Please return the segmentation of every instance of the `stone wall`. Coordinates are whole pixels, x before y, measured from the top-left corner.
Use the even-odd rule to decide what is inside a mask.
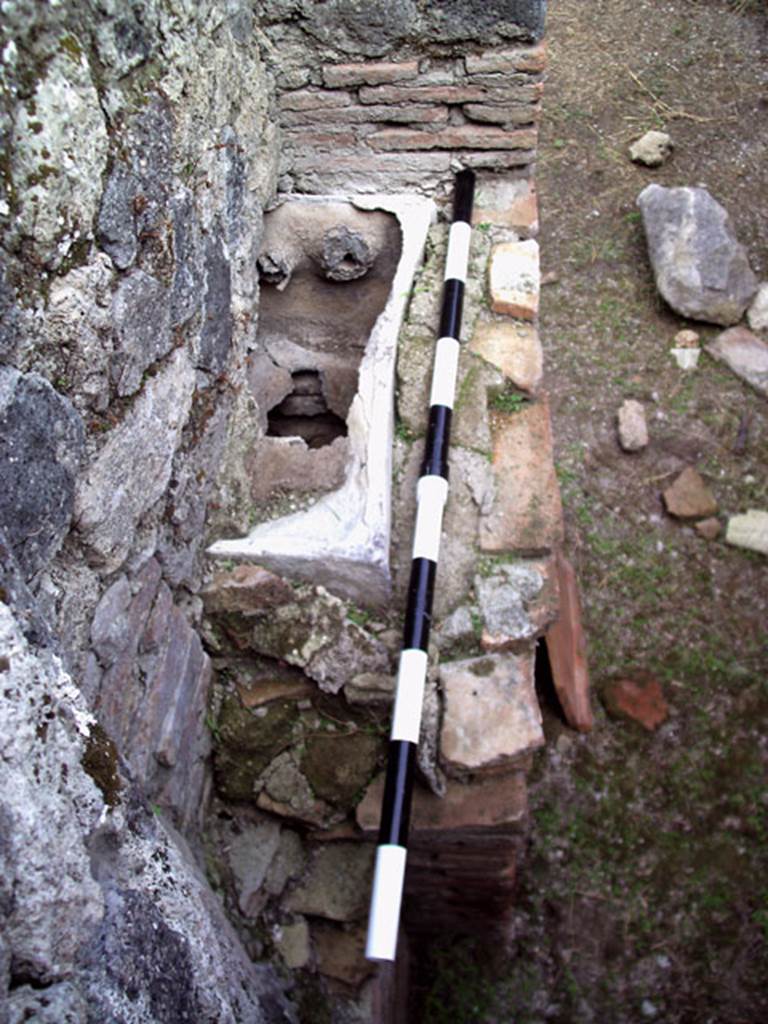
[[[2,162],[0,168],[0,596],[2,607],[0,735],[3,793],[0,799],[0,1020],[283,1021],[293,1015],[275,971],[249,961],[177,827],[198,847],[208,782],[210,739],[205,717],[212,672],[198,630],[206,529],[218,518],[243,525],[247,490],[238,477],[239,440],[257,421],[244,384],[244,357],[253,344],[258,294],[256,263],[264,205],[277,188],[277,128],[269,112],[271,89],[249,3],[83,0],[45,4],[20,0],[4,4],[0,44]]]

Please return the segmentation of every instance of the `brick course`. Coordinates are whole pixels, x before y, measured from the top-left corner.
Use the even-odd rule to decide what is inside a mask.
[[[418,61],[396,63],[391,62],[369,63],[359,63],[328,65],[323,66],[323,78],[326,86],[333,88],[341,86],[364,85],[374,85],[414,78],[418,75]]]
[[[281,111],[316,111],[328,108],[335,108],[349,105],[352,101],[351,95],[346,92],[332,92],[306,89],[284,93],[279,99],[278,105]]]
[[[421,132],[413,130],[393,128],[380,131],[369,138],[368,142],[374,149],[385,150],[461,149],[533,149],[536,144],[536,134],[532,131],[520,130],[508,132],[494,127],[484,127],[473,125],[453,126],[437,132]]]
[[[445,179],[457,162],[478,170],[501,171],[524,168],[535,159],[538,117],[547,50],[542,46],[508,46],[459,57],[438,54],[427,59],[381,60],[328,63],[310,70],[312,84],[286,90],[277,97],[285,143],[280,163],[285,188],[306,191],[361,191],[421,188],[426,178],[434,185]],[[434,158],[420,162],[415,158],[429,154]]]

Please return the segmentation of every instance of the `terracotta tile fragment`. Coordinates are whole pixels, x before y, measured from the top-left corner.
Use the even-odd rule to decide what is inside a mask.
[[[495,497],[490,511],[481,516],[479,531],[480,549],[488,553],[517,552],[533,555],[547,553],[560,545],[563,538],[563,524],[561,499],[553,462],[551,425],[548,401],[544,395],[540,400],[527,404],[519,412],[494,415],[492,427],[493,435],[493,452],[492,461],[495,483]]]
[[[636,722],[649,731],[655,731],[669,716],[669,706],[664,696],[661,685],[655,678],[646,675],[642,675],[634,679],[622,678],[608,683],[603,690],[602,697],[609,714],[613,717]]]
[[[560,602],[558,619],[549,629],[545,637],[554,686],[564,714],[569,725],[581,732],[589,732],[594,724],[590,701],[590,683],[586,655],[586,644],[582,621],[580,597],[575,571],[570,563],[559,550],[555,557]]]

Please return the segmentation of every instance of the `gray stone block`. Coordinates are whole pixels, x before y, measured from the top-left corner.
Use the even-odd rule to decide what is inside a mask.
[[[0,367],[0,525],[24,576],[28,580],[47,564],[59,548],[69,528],[73,513],[75,481],[84,450],[84,431],[80,416],[68,400],[56,392],[46,380],[37,374],[22,374],[10,367]]]
[[[546,7],[546,0],[444,0],[439,4],[421,0],[420,6],[425,13],[429,38],[444,42],[464,42],[470,40],[486,43],[507,39],[538,40],[543,32]]]
[[[675,311],[693,319],[729,326],[739,321],[756,293],[759,284],[749,265],[746,252],[737,240],[726,210],[703,188],[668,188],[651,183],[638,197],[657,287],[664,298]]]
[[[109,572],[118,569],[130,552],[138,523],[165,492],[170,479],[174,454],[179,446],[183,427],[189,412],[194,384],[194,372],[183,350],[177,350],[160,373],[145,384],[141,394],[123,420],[112,432],[78,486],[75,507],[78,528],[96,560]]]
[[[124,163],[118,161],[113,168],[108,178],[100,203],[97,224],[97,240],[102,249],[109,255],[117,268],[122,270],[131,266],[135,260],[138,246],[136,229],[135,202],[139,187],[139,180]]]
[[[232,296],[232,287],[230,265],[223,249],[221,238],[209,239],[206,246],[204,271],[205,279],[205,292],[202,329],[200,335],[200,347],[197,359],[197,366],[214,374],[220,374],[226,365],[232,338],[233,322],[231,306]]]
[[[121,280],[115,293],[112,308],[115,342],[111,365],[111,374],[119,396],[124,397],[135,393],[141,385],[144,373],[151,365],[170,351],[172,344],[169,295],[167,290],[158,280],[140,270],[135,270]]]

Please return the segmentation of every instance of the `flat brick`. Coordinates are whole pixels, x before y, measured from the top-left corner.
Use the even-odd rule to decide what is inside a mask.
[[[375,85],[400,81],[415,78],[418,74],[418,61],[396,63],[390,62],[337,64],[333,65],[323,65],[323,78],[326,85],[330,87],[340,87],[360,85]]]
[[[537,104],[515,104],[511,103],[498,105],[466,104],[462,108],[466,116],[472,120],[484,123],[518,125],[526,125],[535,123],[538,119],[541,110]]]
[[[493,448],[492,464],[495,478],[495,494],[491,511],[480,516],[479,539],[481,550],[490,553],[518,552],[531,555],[550,552],[563,543],[562,505],[554,467],[549,406],[546,396],[516,412],[508,414],[494,413],[492,420]]]
[[[536,156],[536,149],[527,149],[525,150],[512,150],[501,152],[493,150],[483,151],[462,151],[457,154],[463,166],[476,169],[487,169],[496,170],[526,167],[534,161]]]
[[[493,103],[536,103],[540,101],[543,94],[543,83],[517,82],[506,79],[502,76],[486,79],[481,87],[484,96],[476,102]],[[475,100],[469,100],[466,102],[475,102]]]
[[[368,142],[374,149],[387,151],[396,150],[452,149],[521,150],[532,149],[536,143],[536,133],[529,130],[522,130],[506,132],[498,128],[465,125],[452,127],[436,132],[424,132],[393,128],[380,131],[369,137]]]
[[[547,51],[545,43],[541,43],[536,46],[527,48],[518,48],[507,50],[488,51],[478,55],[467,55],[465,59],[465,66],[468,74],[503,72],[538,73],[543,72],[547,65]]]
[[[469,102],[481,102],[487,97],[487,91],[480,86],[429,86],[423,87],[416,84],[412,86],[382,86],[370,88],[360,88],[359,99],[363,104],[416,103],[435,103],[458,104]]]
[[[542,349],[537,330],[532,324],[515,322],[508,320],[477,322],[469,346],[470,350],[480,356],[501,371],[516,387],[528,392],[534,392],[541,382],[543,364]]]
[[[451,159],[451,153],[419,152],[390,153],[363,155],[356,153],[335,156],[331,154],[319,164],[316,155],[298,155],[292,165],[297,172],[320,170],[330,174],[347,172],[358,173],[396,171],[404,169],[422,172],[440,172],[449,170]]]
[[[582,624],[581,605],[576,575],[572,566],[562,553],[558,552],[555,557],[559,591],[559,617],[546,634],[545,640],[554,684],[562,710],[569,725],[581,732],[588,732],[594,726],[589,694],[590,685],[586,654],[586,643]]]
[[[281,110],[289,111],[319,110],[332,109],[346,106],[350,104],[352,100],[350,94],[345,92],[329,92],[317,90],[303,89],[296,91],[284,93],[279,97],[278,105]]]
[[[327,150],[332,151],[342,148],[354,148],[358,142],[354,133],[341,131],[333,132],[305,132],[300,129],[287,129],[285,133],[286,141],[303,149]]]
[[[414,787],[411,815],[411,837],[436,833],[471,832],[517,829],[526,821],[528,806],[525,776],[523,772],[514,771],[507,774],[494,776],[466,784],[455,780],[448,780],[445,796],[440,798],[420,785]],[[383,772],[371,784],[356,811],[357,823],[364,831],[374,832],[379,826],[385,777]]]
[[[335,124],[359,124],[383,122],[390,122],[412,124],[445,124],[448,120],[448,111],[446,107],[409,105],[401,106],[386,105],[366,106],[355,105],[321,111],[287,111],[282,114],[280,119],[282,126],[313,126]]]
[[[493,311],[526,320],[535,320],[538,310],[540,280],[538,243],[531,239],[519,242],[502,243],[493,247],[489,267],[489,274],[491,307]]]
[[[497,226],[510,228],[524,238],[536,237],[539,228],[537,195],[534,184],[528,178],[513,180],[502,178],[495,178],[487,181],[481,181],[475,195],[473,218],[473,224],[490,223]]]
[[[440,682],[444,697],[444,710],[440,738],[440,758],[447,771],[455,774],[481,772],[513,764],[518,758],[544,745],[540,713],[533,682],[533,653],[519,654],[493,654],[440,665]]]

